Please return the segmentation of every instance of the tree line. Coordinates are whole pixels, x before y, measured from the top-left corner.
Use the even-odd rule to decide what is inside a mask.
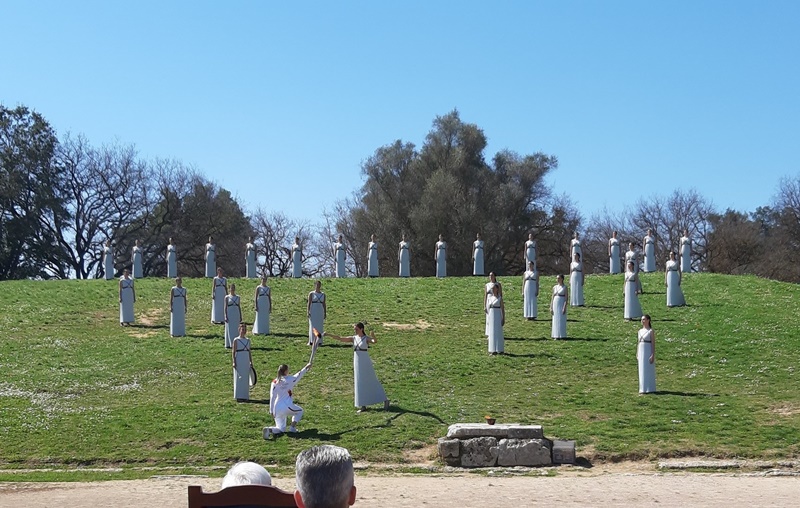
[[[617,214],[604,210],[586,219],[568,195],[556,195],[544,178],[559,167],[557,157],[543,153],[521,154],[505,149],[486,160],[487,137],[477,125],[462,121],[457,110],[436,118],[421,147],[399,140],[379,148],[361,164],[363,185],[348,198],[338,200],[317,224],[292,219],[279,210],[246,210],[229,191],[212,182],[194,168],[172,159],[142,160],[133,146],[116,144],[96,146],[80,134],[59,137],[42,115],[23,106],[0,109],[0,279],[39,278],[103,278],[102,249],[107,240],[114,242],[116,277],[129,264],[132,245],[139,239],[145,276],[163,276],[166,272],[166,247],[171,239],[177,250],[181,276],[203,276],[205,242],[214,236],[219,264],[232,276],[244,276],[244,246],[251,237],[257,249],[259,270],[270,277],[288,276],[291,268],[291,245],[298,236],[303,247],[304,276],[331,276],[333,268],[333,244],[341,233],[348,253],[348,270],[352,276],[366,276],[367,243],[374,233],[379,244],[381,274],[397,273],[397,244],[404,235],[411,245],[412,276],[434,275],[434,245],[440,233],[448,243],[448,275],[471,275],[471,249],[477,234],[485,241],[485,268],[505,276],[524,272],[523,245],[530,232],[538,242],[538,269],[544,274],[566,273],[569,268],[569,245],[575,231],[580,232],[587,272],[608,272],[607,241],[615,230],[623,246],[632,241],[639,247],[648,228],[655,232],[657,260],[666,260],[669,250],[678,251],[680,238],[686,230],[693,242],[693,270],[727,273],[751,273],[781,280],[800,281],[800,265],[796,261],[800,239],[800,176],[782,179],[775,200],[751,213],[732,210],[720,212],[694,189],[673,191],[671,195],[643,197]]]

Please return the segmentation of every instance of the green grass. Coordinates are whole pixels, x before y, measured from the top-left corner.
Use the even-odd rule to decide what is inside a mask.
[[[222,327],[210,324],[210,279],[186,280],[189,299],[188,338],[169,338],[168,294],[172,282],[162,278],[137,280],[136,327],[119,327],[116,281],[13,281],[0,283],[0,480],[15,477],[2,469],[154,466],[192,469],[228,465],[239,459],[290,468],[298,451],[322,442],[348,447],[358,462],[411,464],[429,451],[451,423],[480,421],[489,413],[502,422],[543,424],[546,437],[577,440],[578,454],[592,461],[687,456],[771,458],[800,456],[800,397],[795,370],[800,363],[800,302],[795,285],[755,278],[693,273],[683,278],[688,307],[666,309],[662,274],[644,274],[643,309],[652,315],[657,335],[658,395],[639,397],[635,353],[638,324],[622,320],[622,276],[588,276],[585,308],[568,310],[568,341],[551,341],[547,304],[554,278],[545,278],[539,302],[540,322],[521,319],[521,278],[502,278],[507,303],[506,356],[489,357],[483,331],[482,278],[345,279],[323,281],[328,300],[326,330],[347,335],[354,321],[365,319],[380,341],[369,353],[393,405],[388,412],[376,409],[357,415],[353,406],[352,350],[330,340],[318,353],[313,371],[297,386],[296,399],[307,410],[298,435],[266,442],[260,428],[270,423],[267,403],[269,382],[280,362],[297,370],[307,362],[305,300],[311,280],[273,279],[272,336],[254,338],[254,362],[261,380],[250,396],[256,403],[238,404],[233,400],[230,352],[223,347]],[[238,290],[249,301],[257,282],[236,279]],[[253,322],[252,305],[243,306],[245,321]]]

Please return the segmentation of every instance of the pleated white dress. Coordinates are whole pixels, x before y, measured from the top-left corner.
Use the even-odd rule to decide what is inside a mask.
[[[256,250],[254,244],[250,243],[246,243],[246,277],[253,279],[257,277],[256,272]]]
[[[238,330],[242,315],[241,316],[240,295],[227,295],[225,298],[225,305],[227,309],[227,321],[225,324],[225,347],[228,348],[232,347],[232,342],[239,334]]]
[[[177,257],[176,250],[174,245],[168,245],[167,250],[167,278],[175,278],[178,276],[177,263]]]
[[[584,306],[585,304],[584,296],[583,271],[583,266],[582,262],[576,262],[572,261],[570,268],[570,306]]]
[[[666,297],[666,302],[668,307],[682,306],[686,304],[684,295],[680,283],[681,279],[678,265],[678,261],[668,260],[666,266],[666,282],[667,286]]]
[[[528,266],[528,262],[536,262],[537,253],[536,250],[536,242],[533,240],[528,240],[525,244],[525,266]]]
[[[250,376],[251,346],[251,342],[249,338],[242,338],[238,336],[234,339],[232,346],[236,360],[236,367],[233,371],[233,385],[234,399],[241,400],[249,400],[250,390],[249,380]]]
[[[638,276],[640,269],[638,253],[635,251],[628,250],[625,255],[625,272],[627,275],[627,266],[629,261],[633,261],[634,267],[634,273],[637,275],[636,280],[636,286],[638,291],[642,293],[642,282],[640,277]]]
[[[129,324],[134,322],[134,281],[131,279],[120,279],[120,323],[124,323]]]
[[[215,277],[216,271],[216,260],[215,245],[208,243],[205,249],[205,276],[209,278]]]
[[[621,273],[620,258],[620,249],[619,240],[616,238],[611,238],[609,242],[610,251],[609,264],[609,274],[616,274]]]
[[[492,295],[488,295],[486,304],[487,310],[488,334],[488,351],[491,353],[500,353],[504,352],[504,334],[502,320],[502,297]]]
[[[653,352],[652,344],[652,329],[648,330],[643,328],[638,331],[637,359],[638,363],[639,393],[651,393],[656,392],[656,381],[655,360],[652,364],[648,361]]]
[[[291,249],[292,255],[292,278],[302,278],[302,251],[301,247],[297,244],[293,244]]]
[[[211,322],[217,324],[224,323],[224,308],[225,302],[227,281],[225,277],[214,277],[212,292],[213,294],[211,312]]]
[[[436,277],[442,278],[446,276],[447,271],[446,270],[446,250],[447,246],[445,241],[438,241],[436,244]]]
[[[257,308],[253,328],[253,334],[260,335],[268,335],[270,332],[270,324],[271,298],[270,300],[271,290],[269,286],[258,286],[256,289],[256,294],[255,299],[257,303]]]
[[[644,256],[643,271],[648,273],[656,271],[655,248],[655,241],[654,237],[647,235],[644,240]]]
[[[484,242],[481,240],[476,240],[473,244],[473,275],[484,275]]]
[[[496,283],[491,282],[485,283],[484,311],[486,311],[486,303],[488,300],[489,296],[492,296],[492,289]],[[490,323],[488,313],[489,312],[485,312],[485,331],[484,335],[488,337],[490,332],[489,333]]]
[[[142,254],[140,247],[134,246],[132,250],[132,278],[137,279],[143,277],[143,273]]]
[[[399,277],[410,277],[410,254],[409,243],[405,241],[401,241],[399,245]]]
[[[624,319],[636,319],[641,318],[643,314],[642,309],[637,292],[637,282],[638,276],[635,271],[626,271],[625,275],[624,298]]]
[[[533,319],[537,318],[538,312],[537,296],[539,281],[537,271],[527,270],[523,276],[523,313],[525,318]]]
[[[346,253],[344,244],[338,242],[334,244],[335,260],[335,274],[337,278],[345,278],[346,276],[345,266],[346,258]]]
[[[385,391],[377,377],[370,357],[368,353],[368,343],[369,337],[365,335],[361,337],[352,336],[354,352],[354,401],[355,407],[367,406],[380,403],[384,403],[387,399]]]
[[[368,251],[368,277],[379,277],[378,256],[378,246],[377,242],[369,242]]]
[[[311,300],[308,336],[308,345],[312,345],[314,340],[313,328],[316,328],[320,334],[324,333],[324,320],[325,314],[323,304],[325,301],[325,293],[313,291],[308,294]]]
[[[170,335],[174,337],[185,336],[186,334],[185,320],[186,312],[186,297],[187,291],[185,287],[180,287],[175,286],[171,288],[172,296],[172,308],[170,316]]]
[[[573,260],[576,253],[580,254],[582,260],[583,258],[582,252],[581,241],[578,239],[574,239],[574,237],[571,241],[570,258],[570,260]]]
[[[680,240],[680,249],[681,271],[684,273],[691,273],[691,239],[687,237],[682,237]]]
[[[106,246],[104,248],[103,255],[105,278],[105,280],[110,280],[114,279],[114,254],[113,247]]]
[[[567,286],[557,284],[553,287],[552,312],[551,337],[555,339],[566,338],[567,336],[567,317],[566,313],[562,311],[566,302]]]

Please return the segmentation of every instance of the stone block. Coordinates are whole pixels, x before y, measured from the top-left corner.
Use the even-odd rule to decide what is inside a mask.
[[[575,464],[576,460],[576,448],[575,441],[563,440],[554,440],[552,451],[553,463],[558,464]]]
[[[499,441],[498,448],[498,466],[546,466],[552,464],[551,457],[551,449],[549,440],[543,439],[504,439]]]
[[[507,437],[510,439],[544,439],[543,429],[541,425],[518,425],[516,426],[509,426]]]
[[[462,423],[451,425],[448,429],[447,438],[454,439],[452,438],[466,439],[478,437],[494,437],[500,439],[512,437],[515,438],[526,439],[543,438],[542,426],[538,425],[502,424],[490,425],[483,423]]]
[[[438,452],[440,457],[444,458],[459,457],[460,453],[460,440],[456,439],[439,438],[438,443]]]
[[[498,449],[497,445],[498,441],[493,437],[479,437],[468,439],[461,441],[461,467],[494,467],[497,463]]]

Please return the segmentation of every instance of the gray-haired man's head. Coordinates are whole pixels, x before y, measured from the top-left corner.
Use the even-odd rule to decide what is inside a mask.
[[[354,473],[352,459],[347,449],[331,445],[319,445],[303,451],[296,458],[296,485],[295,500],[300,508],[344,508],[353,504],[356,497],[356,488],[354,484]]]

